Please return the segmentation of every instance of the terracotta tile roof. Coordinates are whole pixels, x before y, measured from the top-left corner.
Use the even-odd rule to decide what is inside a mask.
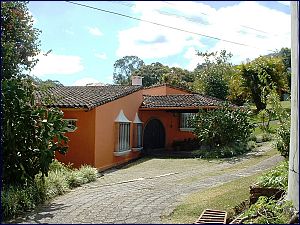
[[[141,106],[141,108],[166,108],[171,107],[169,108],[176,107],[193,107],[197,108],[203,106],[219,106],[223,101],[219,99],[212,97],[202,95],[198,94],[175,94],[177,95],[156,96],[146,95],[142,96],[144,97],[143,102]]]
[[[104,104],[125,96],[135,92],[142,89],[142,86],[134,86],[112,85],[105,86],[66,86],[50,88],[47,93],[51,94],[56,100],[52,104],[48,104],[48,106],[53,106],[63,108],[84,108],[89,110]],[[43,93],[39,92],[37,95],[37,99],[41,99],[45,97]]]

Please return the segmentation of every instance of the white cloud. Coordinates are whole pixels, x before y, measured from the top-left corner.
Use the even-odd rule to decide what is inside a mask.
[[[290,1],[277,1],[278,3],[288,6],[290,6]]]
[[[53,75],[66,75],[78,73],[84,69],[84,67],[81,63],[81,59],[79,56],[61,55],[50,53],[46,56],[45,56],[43,51],[42,53],[37,56],[39,60],[37,64],[31,72],[31,74],[36,76]]]
[[[82,78],[78,80],[73,83],[73,86],[86,86],[88,84],[95,83],[99,83],[101,82],[96,79],[91,77],[85,77],[83,78]]]
[[[192,47],[191,47],[185,52],[184,57],[184,58],[188,59],[189,63],[187,67],[185,68],[191,71],[195,69],[197,65],[203,63],[203,62],[202,58],[196,55],[196,49]]]
[[[256,2],[251,1],[243,1],[234,5],[221,8],[217,10],[203,3],[186,1],[158,2],[144,2],[138,1],[133,8],[133,12],[140,14],[140,19],[151,21],[169,26],[234,42],[241,43],[255,47],[254,48],[237,45],[222,41],[204,37],[199,35],[186,33],[165,28],[143,22],[141,22],[136,26],[119,32],[119,47],[117,51],[117,56],[121,57],[127,55],[136,55],[142,58],[159,58],[171,56],[182,53],[186,49],[191,49],[203,51],[214,51],[225,49],[233,53],[235,62],[239,62],[247,58],[251,58],[270,53],[268,50],[275,50],[284,47],[290,47],[290,15],[277,10],[268,8]],[[185,58],[192,60],[188,68],[191,69],[197,64],[195,55],[192,57],[188,52]],[[167,12],[175,12],[175,14],[180,16],[166,16]]]
[[[94,56],[98,58],[103,60],[107,59],[107,55],[104,53],[95,53]]]
[[[89,33],[95,36],[101,36],[104,34],[98,29],[100,28],[94,27],[89,27],[88,29]]]

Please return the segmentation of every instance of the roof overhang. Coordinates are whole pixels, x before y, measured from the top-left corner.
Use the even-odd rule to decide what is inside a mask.
[[[191,110],[208,109],[212,109],[219,108],[219,106],[199,106],[195,107],[193,106],[191,107],[164,107],[148,108],[144,108],[140,107],[139,110],[144,111],[155,111],[164,110],[162,111],[171,110],[175,110],[179,111],[184,110]]]

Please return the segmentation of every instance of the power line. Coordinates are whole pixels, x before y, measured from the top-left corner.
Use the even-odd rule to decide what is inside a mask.
[[[257,47],[233,41],[227,40],[212,36],[191,31],[186,30],[179,28],[174,27],[147,20],[134,17],[120,13],[112,11],[99,8],[83,4],[70,1],[65,1],[68,3],[84,7],[100,11],[116,15],[128,18],[135,20],[144,22],[159,26],[183,32],[200,36],[213,39],[238,45],[243,46],[249,47],[262,50],[261,48],[257,48]],[[263,49],[271,52],[275,52],[272,50],[271,50]]]
[[[276,34],[274,34],[266,32],[262,30],[250,27],[245,25],[237,24],[238,26],[248,29],[252,30],[266,34],[275,36],[279,36]],[[172,6],[176,6],[175,5],[174,3],[167,2],[169,1],[163,1],[163,2]],[[209,16],[211,15],[201,12],[198,13],[205,15],[205,16]],[[183,16],[182,17],[186,18],[190,18],[188,17]],[[180,17],[181,17],[181,15],[179,15]],[[177,14],[172,14],[175,15]],[[193,20],[192,18],[191,21]]]

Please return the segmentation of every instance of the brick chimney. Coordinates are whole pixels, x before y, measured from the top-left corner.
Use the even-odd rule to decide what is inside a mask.
[[[132,76],[132,85],[135,85],[142,86],[142,78],[144,77],[138,76]]]

